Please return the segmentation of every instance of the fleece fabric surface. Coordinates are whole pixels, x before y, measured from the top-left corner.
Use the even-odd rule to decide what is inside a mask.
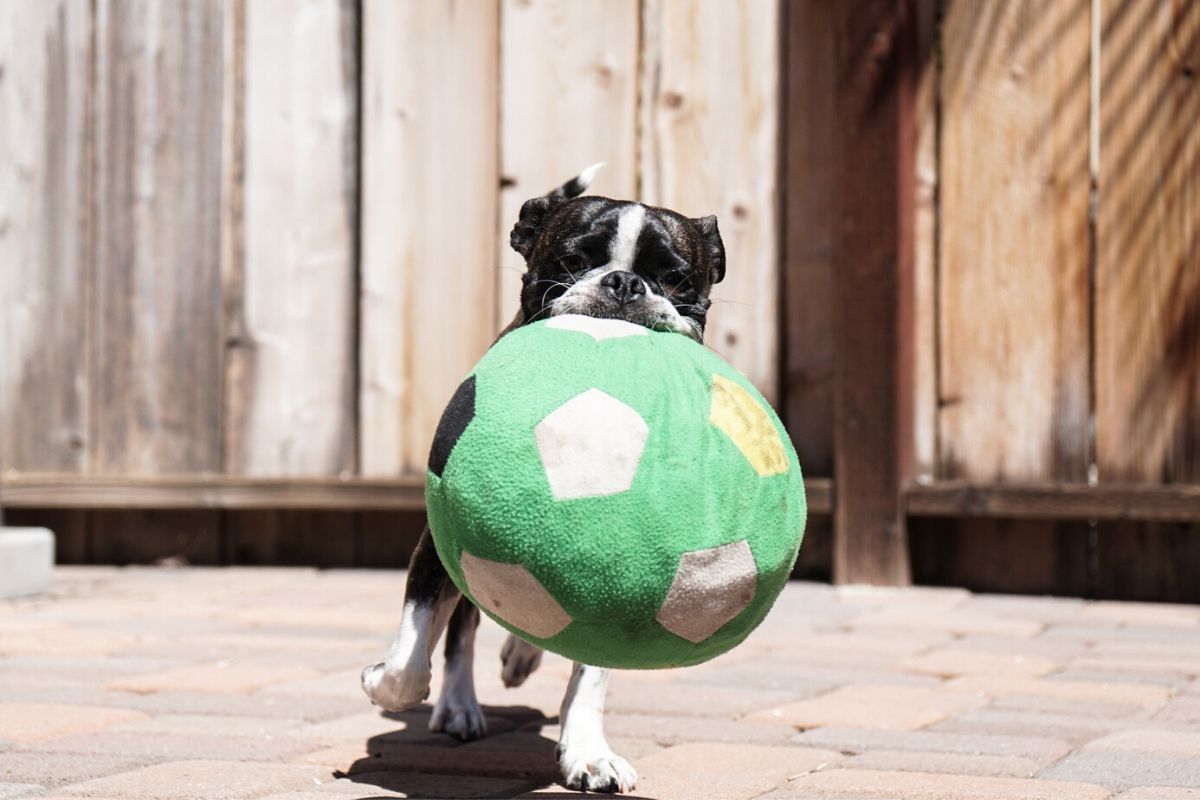
[[[785,584],[798,552],[807,516],[802,477],[796,455],[778,417],[747,379],[715,353],[680,334],[654,331],[620,321],[564,315],[515,330],[493,346],[460,387],[442,419],[432,449],[426,489],[430,525],[437,551],[456,585],[497,622],[530,642],[583,663],[620,668],[659,668],[698,664],[736,646],[760,623]]]

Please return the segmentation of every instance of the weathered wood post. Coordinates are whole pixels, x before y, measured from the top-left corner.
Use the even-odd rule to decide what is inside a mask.
[[[904,329],[911,322],[911,281],[914,254],[913,217],[914,110],[917,81],[915,0],[867,0],[861,3],[837,3],[836,36],[835,234],[834,238],[836,345],[834,385],[835,499],[834,580],[840,582],[902,585],[911,582],[901,486],[911,458],[908,392],[911,338]]]

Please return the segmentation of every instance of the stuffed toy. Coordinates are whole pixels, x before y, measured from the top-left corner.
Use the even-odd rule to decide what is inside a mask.
[[[452,580],[471,600],[506,629],[536,645],[589,665],[620,668],[661,668],[699,664],[736,646],[761,622],[785,584],[797,555],[807,515],[800,467],[786,431],[769,405],[744,376],[707,348],[678,333],[651,330],[625,321],[566,315],[518,328],[496,343],[457,390],[442,417],[431,451],[426,491],[429,522],[436,549]]]

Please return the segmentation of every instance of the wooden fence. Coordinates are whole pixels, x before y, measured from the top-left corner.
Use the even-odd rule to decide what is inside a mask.
[[[709,343],[747,373],[780,408],[799,447],[815,511],[800,570],[847,580],[961,583],[985,589],[1198,600],[1200,592],[1200,137],[1193,122],[1200,117],[1200,7],[1177,0],[1009,0],[981,5],[960,0],[793,0],[476,0],[472,2],[409,0],[49,0],[8,5],[0,40],[0,455],[2,499],[13,517],[53,521],[66,559],[136,561],[177,553],[197,562],[400,563],[419,517],[421,478],[431,430],[449,393],[513,313],[521,259],[505,243],[520,202],[605,159],[594,191],[720,217],[730,268],[711,316]]]

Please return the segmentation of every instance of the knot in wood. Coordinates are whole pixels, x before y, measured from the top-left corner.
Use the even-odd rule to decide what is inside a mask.
[[[666,91],[662,96],[661,102],[666,108],[673,109],[678,109],[684,104],[684,97],[680,92],[674,91]]]
[[[878,31],[873,35],[869,51],[870,57],[876,61],[883,61],[888,57],[893,48],[893,37],[891,31],[886,29]]]

